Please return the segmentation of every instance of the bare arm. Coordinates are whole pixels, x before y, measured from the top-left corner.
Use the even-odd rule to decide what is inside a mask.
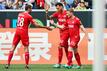
[[[54,18],[51,14],[49,17],[48,12],[46,12],[46,15],[47,19],[51,19],[50,20]]]
[[[33,20],[33,24],[38,28],[45,28],[49,30],[52,30],[50,27],[44,26],[39,25],[35,20]]]
[[[52,24],[55,26],[60,29],[63,29],[64,27],[64,25]]]
[[[52,15],[50,16],[49,17],[48,12],[50,7],[46,2],[44,9],[45,7],[46,18],[48,19],[52,19],[54,17]]]
[[[81,22],[80,28],[85,34],[88,40],[90,41],[90,39],[86,30],[82,24]]]

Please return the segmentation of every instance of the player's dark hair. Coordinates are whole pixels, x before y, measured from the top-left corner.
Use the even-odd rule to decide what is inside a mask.
[[[27,12],[27,10],[32,8],[32,6],[28,4],[25,5],[25,9]]]
[[[71,8],[67,11],[74,12],[74,10],[75,9]]]
[[[54,5],[57,6],[58,5],[63,7],[63,4],[59,2]]]

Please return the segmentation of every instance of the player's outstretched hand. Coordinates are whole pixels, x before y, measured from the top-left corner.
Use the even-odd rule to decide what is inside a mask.
[[[55,20],[50,20],[50,24],[53,26],[56,26],[55,22],[53,21]]]
[[[54,24],[54,20],[50,20],[50,22],[49,20],[50,24]]]

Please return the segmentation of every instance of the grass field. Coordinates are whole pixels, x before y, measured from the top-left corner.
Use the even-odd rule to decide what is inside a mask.
[[[45,64],[37,64],[33,65],[30,65],[30,69],[26,69],[25,70],[24,65],[10,65],[12,66],[8,69],[6,69],[5,70],[4,65],[0,65],[0,71],[92,71],[92,65],[83,65],[81,69],[66,69],[62,67],[63,68],[53,68],[53,65]]]

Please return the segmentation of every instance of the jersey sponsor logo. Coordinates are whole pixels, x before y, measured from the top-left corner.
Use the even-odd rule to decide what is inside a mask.
[[[69,28],[74,28],[74,25],[68,25]]]
[[[58,19],[59,22],[66,22],[66,19]]]

